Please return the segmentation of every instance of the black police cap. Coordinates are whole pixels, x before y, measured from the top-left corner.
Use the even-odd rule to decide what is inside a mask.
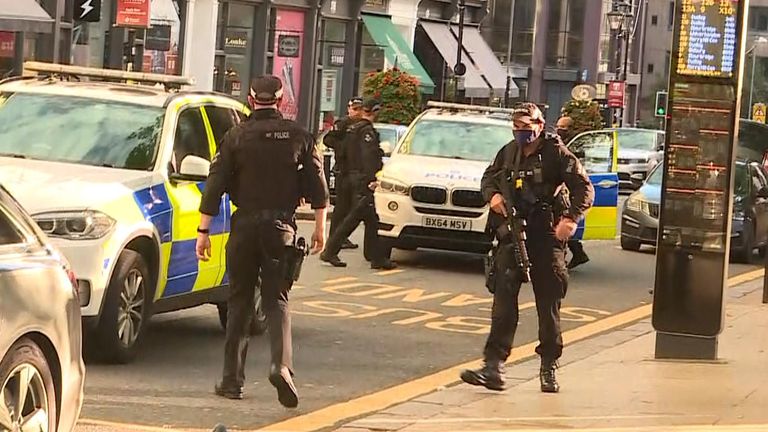
[[[348,104],[349,108],[354,106],[358,107],[362,106],[364,101],[362,97],[356,96],[349,100]]]
[[[282,97],[283,93],[283,86],[281,81],[278,77],[271,75],[267,75],[254,78],[251,83],[250,94],[256,104],[263,105],[271,105],[276,103],[278,99]]]
[[[372,112],[370,113],[378,112],[381,108],[381,102],[376,99],[370,98],[368,98],[363,101],[363,105],[362,106],[364,111],[367,112]]]

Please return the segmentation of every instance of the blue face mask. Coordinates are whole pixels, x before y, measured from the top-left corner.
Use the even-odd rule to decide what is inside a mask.
[[[513,132],[514,138],[517,143],[525,145],[531,143],[536,140],[537,136],[533,130],[515,130]]]

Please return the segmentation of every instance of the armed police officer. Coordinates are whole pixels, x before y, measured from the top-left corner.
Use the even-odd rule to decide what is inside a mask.
[[[348,128],[353,125],[361,119],[363,102],[362,97],[353,97],[348,103],[348,114],[335,122],[334,128],[325,135],[323,143],[334,151],[335,164],[333,168],[335,180],[335,198],[334,210],[331,219],[329,236],[333,235],[335,231],[352,209],[354,202],[354,189],[351,185],[345,167],[346,153],[344,147]],[[347,237],[342,245],[341,249],[355,249],[359,246],[353,243]]]
[[[378,184],[376,175],[383,167],[382,159],[384,154],[380,146],[379,134],[374,128],[373,123],[381,107],[379,102],[373,99],[364,100],[362,119],[347,128],[346,139],[343,145],[345,155],[343,172],[354,199],[353,208],[330,237],[326,248],[319,257],[335,267],[346,267],[346,263],[337,256],[343,242],[357,227],[361,221],[365,223],[364,245],[363,249],[366,260],[370,261],[372,269],[392,269],[397,266],[389,259],[389,249],[382,244],[378,236],[378,225],[379,221],[374,202],[374,192]]]
[[[466,370],[461,373],[462,380],[473,385],[479,385],[494,390],[504,390],[503,366],[510,353],[518,322],[518,296],[522,283],[531,279],[535,296],[539,325],[539,344],[535,351],[541,356],[540,380],[542,392],[559,392],[555,369],[563,348],[559,312],[568,284],[565,256],[566,241],[576,232],[578,222],[592,205],[594,190],[580,162],[562,143],[557,135],[543,133],[545,123],[541,111],[534,103],[520,104],[513,114],[514,141],[503,147],[483,175],[481,185],[483,196],[490,203],[489,228],[499,241],[487,286],[494,294],[491,329],[484,350],[484,366],[478,370]],[[524,225],[526,233],[509,236],[509,231]],[[561,193],[564,184],[570,192],[569,200]]]
[[[309,198],[315,213],[315,226],[311,241],[314,254],[324,247],[328,191],[323,170],[323,162],[316,149],[313,137],[295,122],[283,119],[278,109],[283,90],[281,81],[275,76],[263,76],[253,80],[248,100],[254,110],[249,119],[229,131],[222,140],[212,164],[200,206],[201,218],[196,248],[198,258],[206,262],[212,253],[209,234],[212,218],[219,214],[221,196],[226,191],[237,208],[231,219],[231,233],[226,247],[227,269],[230,287],[224,357],[223,380],[215,386],[215,394],[232,399],[241,399],[243,395],[245,361],[248,347],[249,327],[254,311],[254,290],[258,286],[261,291],[262,304],[267,320],[271,352],[270,383],[276,387],[279,402],[286,407],[297,407],[298,395],[293,380],[291,322],[288,307],[288,293],[297,277],[306,249],[303,238],[296,240],[295,211],[300,198]]]

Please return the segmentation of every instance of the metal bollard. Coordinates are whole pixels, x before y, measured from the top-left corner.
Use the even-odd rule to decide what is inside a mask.
[[[763,294],[762,303],[764,304],[768,304],[768,251],[767,249],[765,254],[764,261],[764,277]]]

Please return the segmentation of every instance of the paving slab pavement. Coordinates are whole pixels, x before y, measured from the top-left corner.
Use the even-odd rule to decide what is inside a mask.
[[[655,334],[649,320],[566,347],[558,374],[562,390],[556,395],[540,393],[538,379],[538,359],[507,367],[509,389],[499,393],[463,384],[455,385],[346,424],[335,430],[342,432],[397,431],[403,432],[534,431],[613,431],[617,432],[768,431],[768,305],[761,305],[762,279],[728,290],[724,330],[719,339],[719,360],[713,362],[659,361],[654,359]]]

